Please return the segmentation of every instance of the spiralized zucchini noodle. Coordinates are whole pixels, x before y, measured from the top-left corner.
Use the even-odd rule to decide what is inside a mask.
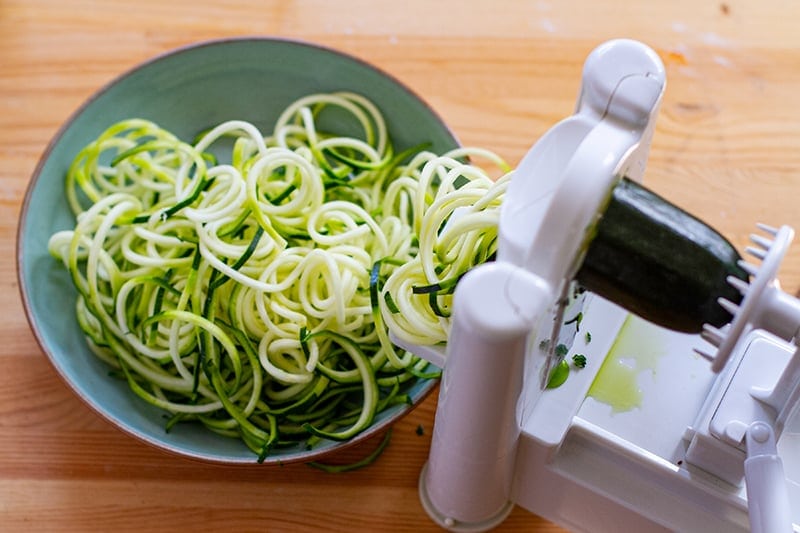
[[[262,459],[282,446],[313,446],[322,439],[347,440],[369,426],[380,411],[408,401],[407,388],[418,379],[436,378],[438,369],[393,345],[389,333],[417,345],[445,342],[449,328],[449,311],[456,281],[474,265],[492,259],[496,248],[499,207],[511,173],[505,161],[485,150],[464,147],[437,155],[422,145],[396,153],[380,110],[369,100],[351,92],[304,96],[287,107],[267,136],[248,121],[225,121],[188,143],[149,120],[132,119],[113,124],[78,154],[66,174],[66,199],[75,217],[75,227],[52,235],[48,250],[65,265],[77,290],[77,320],[93,352],[123,377],[138,396],[171,414],[167,428],[181,421],[197,421],[219,434],[239,438]],[[339,133],[319,127],[330,114],[348,127]]]

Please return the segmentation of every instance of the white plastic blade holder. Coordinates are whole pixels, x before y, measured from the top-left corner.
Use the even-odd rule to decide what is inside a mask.
[[[501,207],[497,262],[476,267],[461,279],[454,294],[453,323],[448,340],[429,460],[420,479],[420,497],[432,520],[452,531],[484,531],[500,523],[513,506],[510,497],[520,431],[518,408],[526,367],[541,368],[540,377],[547,377],[550,361],[526,359],[531,335],[543,319],[552,320],[556,300],[576,273],[593,227],[612,189],[622,176],[640,180],[645,163],[655,118],[665,86],[664,67],[656,53],[639,42],[618,39],[597,47],[586,60],[576,113],[551,129],[519,163]],[[535,403],[539,396],[525,400]]]
[[[614,187],[622,177],[641,181],[648,154],[656,117],[666,84],[663,64],[653,50],[638,42],[623,39],[610,41],[599,46],[589,55],[584,65],[581,88],[575,114],[558,123],[543,136],[524,157],[516,170],[503,201],[499,225],[498,260],[510,262],[538,275],[551,285],[557,295],[565,295],[581,263],[594,227]],[[551,370],[559,358],[551,353],[540,371],[540,388],[545,386]],[[557,338],[560,322],[556,320],[550,338]],[[557,318],[561,310],[556,308],[553,315]]]

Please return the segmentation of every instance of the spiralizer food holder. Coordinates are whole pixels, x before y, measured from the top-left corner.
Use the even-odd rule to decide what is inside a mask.
[[[795,339],[800,323],[800,301],[782,292],[774,276],[793,234],[791,229],[762,227],[748,252],[760,261],[734,265],[740,274],[721,276],[725,286],[712,300],[715,314],[726,322],[685,327],[655,321],[635,298],[579,290],[573,279],[581,279],[601,224],[618,188],[641,180],[665,83],[664,67],[655,52],[637,42],[619,39],[599,46],[586,60],[576,113],[553,127],[520,162],[501,208],[497,261],[476,267],[462,278],[454,295],[452,328],[446,347],[404,346],[444,368],[429,460],[420,477],[420,499],[434,521],[452,531],[482,531],[500,524],[515,504],[576,531],[800,531],[800,371]],[[694,291],[691,279],[709,274],[681,271],[675,298]],[[571,366],[566,382],[553,387],[554,368]],[[681,269],[681,252],[662,261]],[[577,353],[586,357],[584,369],[569,363]]]

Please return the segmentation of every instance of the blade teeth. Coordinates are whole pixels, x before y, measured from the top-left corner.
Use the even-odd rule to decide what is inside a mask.
[[[750,235],[751,241],[762,249],[768,251],[771,247],[773,245],[773,241],[762,236],[755,234]]]
[[[741,279],[734,276],[728,276],[726,279],[729,284],[736,289],[744,296],[747,292],[750,286],[747,282]]]
[[[747,253],[762,260],[766,258],[767,254],[766,251],[760,248],[756,248],[748,246],[745,250]]]
[[[739,260],[738,265],[748,274],[752,276],[756,275],[758,271],[758,267],[754,265],[743,260]]]
[[[724,333],[719,329],[708,324],[705,324],[701,333],[701,337],[706,341],[711,344],[717,347],[721,345],[725,337]]]
[[[766,233],[770,234],[776,237],[779,231],[778,228],[773,227],[766,224],[760,223],[756,224],[758,228]]]
[[[762,261],[766,260],[774,244],[774,240],[757,234],[753,234],[749,236],[753,246],[747,246],[744,252]],[[718,348],[726,341],[725,331],[705,323],[700,334],[701,339]],[[726,280],[728,284],[738,291],[742,296],[746,296],[750,289],[750,283],[735,276],[728,276]],[[721,297],[716,300],[720,306],[734,317],[740,310],[740,306],[727,299]],[[742,259],[737,262],[738,266],[747,274],[752,277],[757,277],[759,270],[757,266]],[[771,237],[777,237],[781,230],[762,223],[756,224],[759,230]],[[712,363],[717,359],[716,355],[702,349],[695,348],[694,352],[699,356]]]
[[[724,298],[718,298],[717,302],[718,302],[720,306],[727,311],[732,315],[734,315],[739,311],[739,306],[732,302]]]
[[[710,362],[712,362],[715,358],[715,356],[704,351],[699,349],[694,349],[694,352],[701,357],[706,360]]]

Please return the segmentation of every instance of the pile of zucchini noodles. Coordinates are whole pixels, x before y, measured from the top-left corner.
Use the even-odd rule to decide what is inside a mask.
[[[52,234],[48,250],[65,265],[78,292],[76,316],[93,352],[113,367],[139,397],[171,414],[166,429],[181,421],[198,421],[214,432],[239,438],[263,460],[271,452],[285,446],[314,446],[320,439],[347,440],[369,426],[379,411],[409,400],[405,392],[416,379],[437,376],[426,362],[393,346],[388,331],[409,342],[432,345],[447,340],[449,309],[456,281],[471,267],[492,258],[496,247],[499,207],[511,172],[500,158],[486,150],[462,148],[438,155],[418,146],[396,154],[381,113],[371,101],[351,92],[307,95],[286,108],[267,137],[248,121],[224,121],[188,144],[149,120],[129,119],[112,125],[78,154],[66,175],[66,198],[77,220],[73,229]],[[332,112],[356,125],[357,135],[318,130],[321,119]]]

